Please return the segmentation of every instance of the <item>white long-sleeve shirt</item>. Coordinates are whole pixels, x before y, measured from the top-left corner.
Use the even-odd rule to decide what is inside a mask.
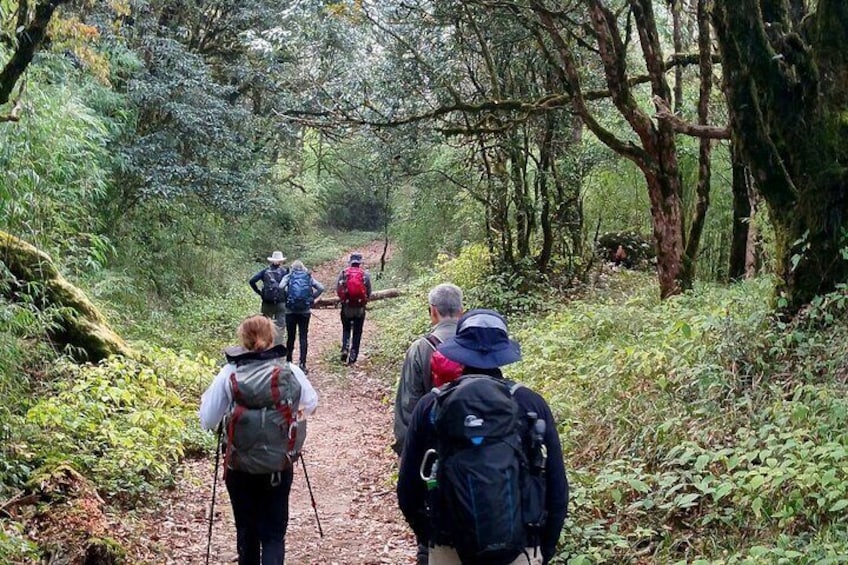
[[[229,410],[233,400],[229,377],[236,369],[235,364],[229,363],[223,366],[202,396],[199,412],[201,427],[207,430],[215,429]],[[318,396],[305,374],[298,366],[291,364],[291,370],[301,387],[301,394],[298,408],[307,416],[311,415],[318,406]]]

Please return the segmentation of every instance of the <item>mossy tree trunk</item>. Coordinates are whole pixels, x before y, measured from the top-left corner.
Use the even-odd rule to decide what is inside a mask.
[[[8,286],[8,296],[12,300],[32,284],[36,297],[42,306],[56,306],[61,308],[57,328],[51,332],[51,337],[60,344],[73,346],[75,353],[84,352],[77,356],[81,360],[98,361],[114,354],[132,356],[133,352],[120,337],[109,327],[101,313],[80,289],[70,283],[61,275],[48,255],[35,247],[5,232],[0,231],[0,263],[4,264],[12,278]]]
[[[848,210],[848,54],[848,3],[843,0],[819,0],[814,11],[806,12],[803,4],[786,0],[717,0],[714,21],[724,68],[725,88],[733,129],[775,226],[777,270],[782,282],[779,290],[781,306],[793,313],[817,295],[829,291],[848,277],[848,262],[842,251],[847,246],[846,217]]]

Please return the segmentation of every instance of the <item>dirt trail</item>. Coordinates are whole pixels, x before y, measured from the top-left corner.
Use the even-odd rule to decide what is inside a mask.
[[[394,564],[415,563],[413,538],[397,507],[393,480],[396,470],[395,456],[388,447],[391,442],[393,392],[388,385],[368,374],[369,348],[375,338],[375,328],[367,316],[359,359],[354,367],[342,367],[335,356],[340,346],[340,326],[338,310],[317,310],[310,321],[309,378],[320,396],[319,410],[309,420],[309,435],[304,455],[324,534],[320,539],[302,467],[297,465],[290,500],[290,519],[286,540],[288,564]],[[182,476],[157,509],[141,511],[133,529],[141,528],[149,544],[131,550],[132,562],[181,564],[204,563],[214,460],[210,458],[186,461]],[[219,477],[210,563],[223,564],[236,562],[235,531],[227,493]],[[316,267],[312,275],[333,292],[336,277],[347,257]],[[362,250],[366,267],[378,267],[383,244],[376,242]]]

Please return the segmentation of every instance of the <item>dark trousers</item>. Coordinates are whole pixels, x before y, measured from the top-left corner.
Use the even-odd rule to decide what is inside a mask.
[[[273,474],[252,474],[230,469],[226,472],[226,485],[231,500],[237,533],[238,565],[283,565],[285,557],[285,536],[288,520],[288,500],[293,478],[293,469]],[[276,485],[272,480],[276,478]]]
[[[285,330],[286,325],[285,320],[285,304],[262,301],[260,310],[262,315],[273,320],[275,325],[278,329],[278,338],[282,341],[282,334]]]
[[[301,366],[305,366],[306,362],[308,345],[308,331],[311,313],[307,312],[305,313],[287,313],[285,318],[286,322],[287,344],[286,343],[287,353],[287,361],[292,362],[295,337],[296,332],[299,338],[299,362]]]
[[[355,362],[357,358],[362,335],[365,317],[364,312],[358,316],[346,316],[344,308],[341,312],[342,334],[342,352],[346,354],[350,363]]]

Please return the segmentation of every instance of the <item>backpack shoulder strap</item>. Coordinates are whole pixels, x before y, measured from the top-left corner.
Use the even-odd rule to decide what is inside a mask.
[[[522,384],[520,383],[516,383],[509,381],[505,381],[509,385],[509,389],[510,395],[514,397],[516,391],[520,389],[526,387]]]
[[[426,342],[429,344],[433,351],[436,351],[437,347],[443,342],[434,334],[430,333],[423,337],[425,337]]]

